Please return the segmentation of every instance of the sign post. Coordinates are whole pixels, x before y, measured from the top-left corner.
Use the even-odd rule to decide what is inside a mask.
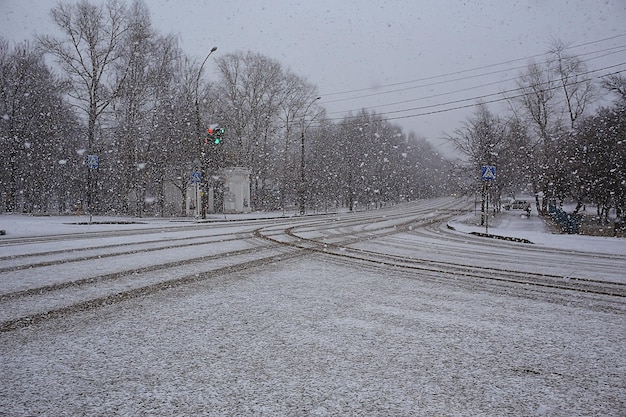
[[[496,166],[484,165],[481,169],[481,178],[483,182],[483,209],[484,207],[483,216],[484,222],[486,230],[486,234],[488,234],[489,203],[489,182],[496,180]]]
[[[88,200],[89,220],[89,224],[93,223],[92,222],[93,216],[93,208],[94,202],[93,204],[94,197],[93,199],[94,188],[92,170],[97,170],[99,167],[99,159],[98,155],[94,154],[88,154],[87,162],[88,168]]]
[[[201,182],[202,178],[201,171],[195,171],[195,170],[190,173],[190,182],[194,185],[196,213],[195,217],[198,218],[200,214],[200,207],[201,201],[199,196],[200,194],[199,186]]]

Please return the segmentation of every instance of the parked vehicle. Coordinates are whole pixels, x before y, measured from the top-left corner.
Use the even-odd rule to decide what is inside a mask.
[[[530,204],[528,201],[524,200],[515,200],[503,206],[507,210],[513,209],[518,210],[524,210],[528,211],[530,208]]]

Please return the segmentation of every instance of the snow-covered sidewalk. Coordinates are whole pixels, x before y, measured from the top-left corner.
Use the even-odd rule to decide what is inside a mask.
[[[575,235],[553,233],[543,219],[533,210],[529,217],[524,210],[504,210],[497,214],[489,217],[488,226],[488,234],[497,236],[528,240],[534,244],[552,248],[576,251],[594,252],[603,254],[626,255],[626,239],[622,238]],[[455,230],[466,233],[485,233],[487,228],[480,224],[480,212],[459,217],[448,223],[449,227]]]

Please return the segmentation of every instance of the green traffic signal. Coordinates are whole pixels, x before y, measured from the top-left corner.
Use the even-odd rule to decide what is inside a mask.
[[[209,138],[211,141],[214,145],[218,145],[222,142],[223,136],[225,132],[225,130],[226,129],[217,127],[217,125],[211,125],[207,130],[207,134],[208,138],[206,140],[205,138],[205,143],[209,143]]]
[[[225,134],[225,129],[223,128],[218,128],[215,134],[214,142],[212,142],[216,145],[218,145],[222,142],[223,136],[224,132]]]

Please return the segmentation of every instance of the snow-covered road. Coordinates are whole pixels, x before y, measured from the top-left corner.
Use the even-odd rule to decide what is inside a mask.
[[[569,248],[544,232],[543,240],[533,245],[474,237],[465,233],[468,222],[459,220],[446,227],[461,201],[445,199],[374,212],[317,217],[216,223],[208,225],[92,225],[105,231],[134,229],[137,233],[74,236],[69,240],[36,240],[35,235],[56,236],[79,227],[41,220],[40,233],[13,230],[13,237],[34,240],[0,246],[0,314],[13,318],[40,287],[53,288],[48,306],[81,287],[90,288],[92,298],[102,296],[88,281],[137,283],[125,271],[146,279],[161,275],[173,284],[121,299],[40,318],[34,325],[23,324],[0,332],[0,415],[228,415],[533,416],[623,416],[626,410],[626,307],[625,298],[489,281],[470,270],[465,276],[434,268],[432,263],[488,268],[493,276],[510,271],[557,275],[568,269],[568,276],[620,282],[626,261],[623,238],[610,240],[606,250],[584,244]],[[413,268],[403,267],[398,259],[412,259]],[[11,225],[0,215],[0,228],[11,230]],[[370,254],[391,255],[383,263]],[[74,286],[58,284],[83,279]],[[197,274],[197,280],[176,281]],[[39,266],[25,267],[31,260]]]

